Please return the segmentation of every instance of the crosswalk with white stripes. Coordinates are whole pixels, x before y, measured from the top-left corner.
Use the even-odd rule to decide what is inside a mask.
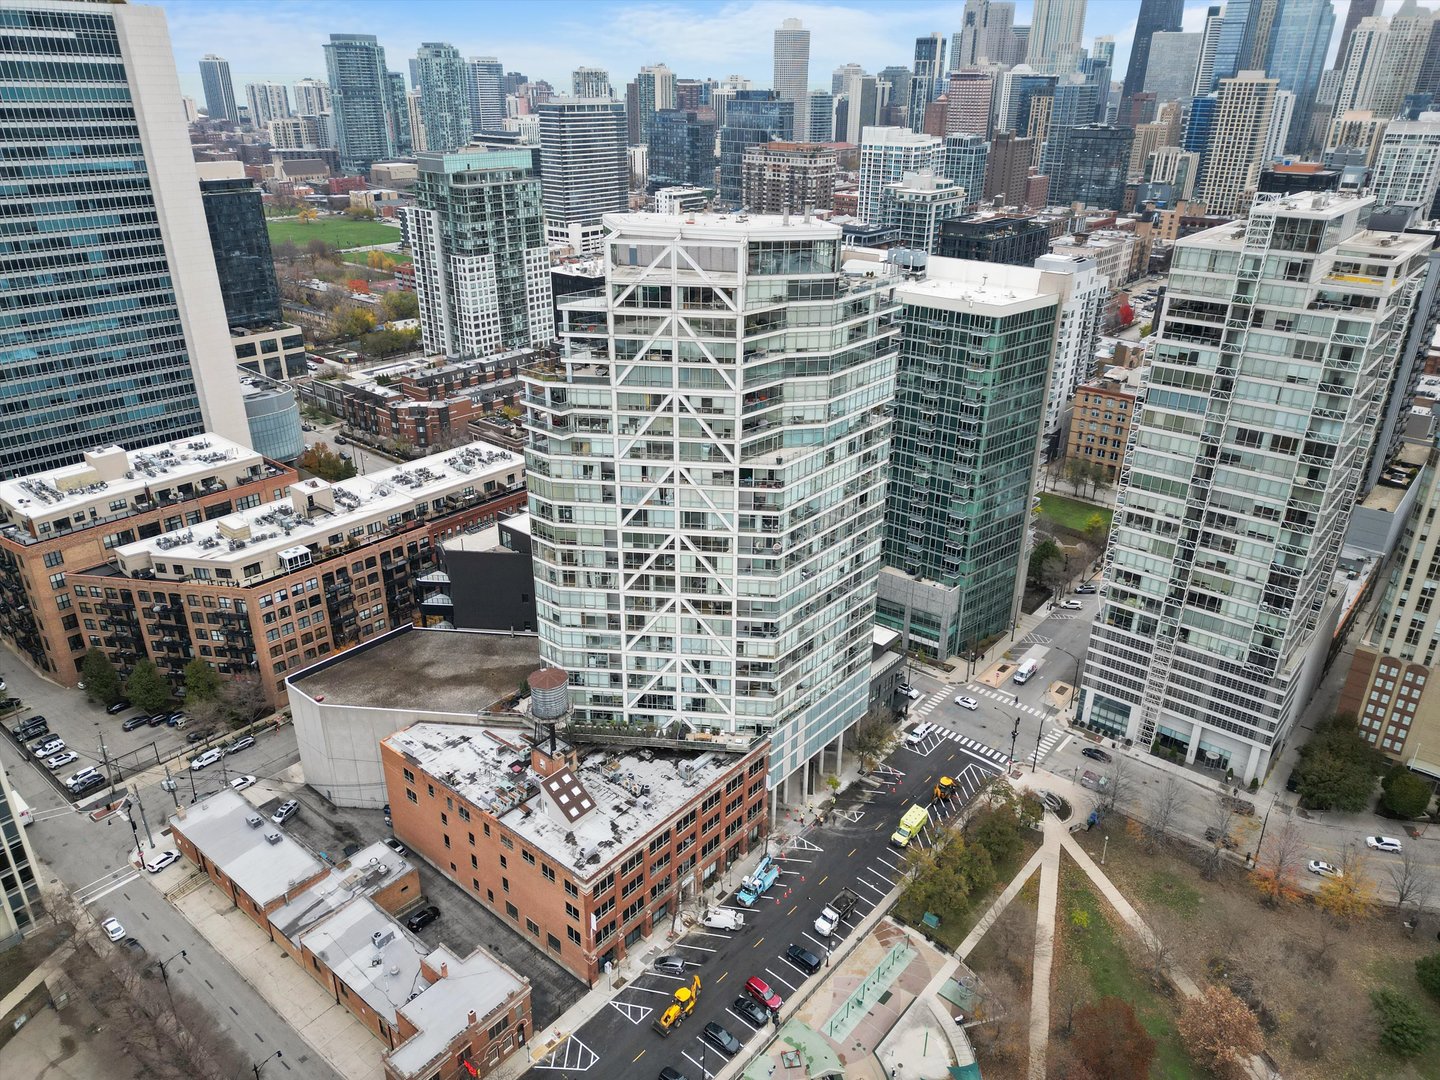
[[[1046,715],[1046,710],[1029,705],[1017,704],[1013,694],[1002,692],[981,684],[971,683],[965,687],[967,693],[992,699],[1002,704],[1008,709],[1014,709],[1032,716],[1042,717]]]

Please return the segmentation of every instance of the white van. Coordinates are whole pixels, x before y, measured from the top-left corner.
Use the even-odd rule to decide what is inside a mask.
[[[1019,684],[1023,684],[1029,680],[1038,670],[1039,666],[1039,662],[1034,659],[1027,659],[1019,665],[1012,677],[1014,683]]]

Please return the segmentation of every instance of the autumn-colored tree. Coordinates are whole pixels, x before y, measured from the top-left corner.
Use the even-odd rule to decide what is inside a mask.
[[[1148,1077],[1155,1054],[1155,1043],[1140,1024],[1131,1005],[1119,998],[1111,996],[1080,1008],[1075,1012],[1073,1048],[1079,1061],[1097,1077]]]
[[[313,207],[307,205],[302,207],[296,215],[299,221],[307,224],[315,221],[318,217],[318,211]]]
[[[1338,875],[1324,879],[1316,895],[1316,905],[1339,921],[1354,922],[1369,917],[1374,911],[1376,900],[1376,888],[1368,872],[1368,860],[1351,846],[1342,856]]]
[[[365,278],[351,278],[346,280],[346,288],[353,293],[367,293],[369,290],[369,281]]]
[[[1255,1014],[1228,988],[1212,985],[1205,988],[1201,995],[1185,1001],[1178,1022],[1178,1029],[1186,1049],[1193,1061],[1221,1080],[1242,1080],[1247,1076],[1250,1059],[1263,1050],[1264,1040]]]
[[[335,320],[336,331],[345,339],[355,339],[373,331],[376,325],[375,316],[369,311],[359,307],[347,307],[338,313]]]
[[[1298,884],[1299,869],[1303,865],[1306,843],[1297,826],[1292,822],[1287,822],[1282,828],[1274,832],[1259,853],[1253,881],[1267,906],[1276,907],[1299,898],[1302,894]]]
[[[322,442],[314,445],[303,452],[297,462],[300,468],[326,481],[333,481],[347,479],[356,475],[356,470],[352,461],[341,458],[327,443]]]

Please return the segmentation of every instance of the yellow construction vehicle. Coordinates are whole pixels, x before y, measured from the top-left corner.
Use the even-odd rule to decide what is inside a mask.
[[[677,1027],[694,1011],[701,989],[701,980],[698,974],[693,976],[692,984],[688,987],[680,987],[674,992],[673,1000],[661,1013],[651,1026],[664,1037],[668,1037],[672,1030]]]
[[[941,801],[950,799],[955,794],[956,788],[954,781],[949,776],[942,776],[934,787],[932,794],[934,800]]]

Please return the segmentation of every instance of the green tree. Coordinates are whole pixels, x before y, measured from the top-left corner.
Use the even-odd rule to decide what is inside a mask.
[[[189,662],[183,670],[187,703],[210,700],[218,694],[221,684],[220,677],[214,668],[202,658],[196,657]]]
[[[121,680],[115,667],[108,655],[98,648],[91,648],[86,654],[82,663],[81,678],[85,685],[85,692],[88,699],[98,701],[107,706],[112,704],[122,696]]]
[[[1385,1049],[1400,1056],[1413,1056],[1423,1051],[1433,1037],[1432,1028],[1419,1007],[1409,998],[1390,988],[1383,988],[1371,992],[1371,1002],[1380,1023],[1380,1042]]]
[[[966,832],[971,843],[985,851],[993,865],[1003,866],[1009,863],[1020,851],[1022,842],[1015,810],[1007,806],[983,811],[975,815],[967,825]]]
[[[126,684],[126,694],[136,707],[152,715],[162,710],[170,700],[170,689],[153,662],[145,658],[137,663]]]
[[[1044,568],[1046,563],[1059,559],[1063,565],[1063,552],[1055,541],[1047,538],[1037,543],[1030,555],[1027,574],[1027,581],[1033,585],[1040,585],[1043,581]]]
[[[407,290],[395,289],[384,294],[381,301],[381,309],[387,321],[401,319],[410,319],[418,317],[418,298],[416,293]]]
[[[1083,530],[1086,538],[1097,545],[1103,545],[1108,533],[1109,525],[1104,515],[1096,512],[1088,518]]]
[[[336,331],[343,339],[356,339],[375,330],[376,322],[375,316],[366,309],[352,306],[343,309],[337,313],[335,320]]]
[[[1403,766],[1396,765],[1383,780],[1382,806],[1397,818],[1412,819],[1424,815],[1432,799],[1432,791],[1429,785]]]
[[[344,216],[350,220],[359,221],[373,221],[376,217],[375,211],[371,208],[356,205],[352,205],[345,208],[343,212]]]
[[[1423,989],[1433,998],[1440,1000],[1440,953],[1434,953],[1416,960],[1415,965],[1417,979]]]
[[[1314,809],[1357,812],[1367,808],[1376,777],[1381,770],[1381,760],[1372,746],[1358,735],[1354,719],[1347,716],[1332,716],[1319,724],[1309,742],[1301,748],[1299,763],[1296,768],[1297,790],[1306,806]]]
[[[300,468],[324,480],[331,482],[356,476],[356,469],[353,462],[340,457],[327,443],[321,442],[314,445],[302,453],[297,463]]]

